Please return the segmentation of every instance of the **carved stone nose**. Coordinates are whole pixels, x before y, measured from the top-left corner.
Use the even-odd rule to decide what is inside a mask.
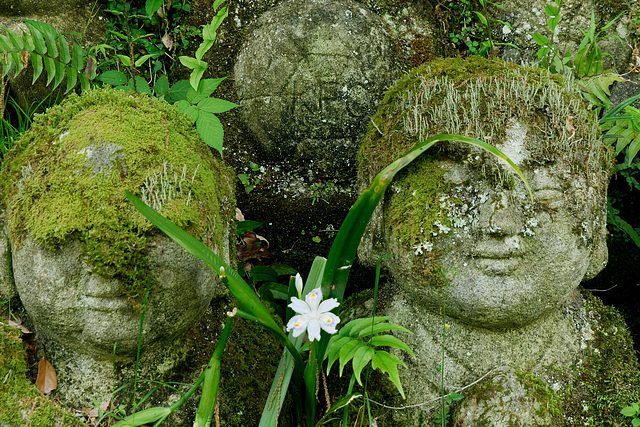
[[[488,200],[480,209],[478,225],[483,233],[499,236],[512,235],[519,233],[522,227],[522,216],[509,198],[507,194],[499,192],[493,200]]]

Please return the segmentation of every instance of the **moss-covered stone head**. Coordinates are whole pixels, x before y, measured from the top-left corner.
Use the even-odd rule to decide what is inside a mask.
[[[440,60],[415,69],[387,93],[383,107],[373,119],[379,129],[371,128],[360,154],[360,179],[365,182],[378,170],[419,141],[440,133],[468,135],[487,141],[507,154],[525,174],[534,194],[533,202],[524,185],[507,164],[479,149],[462,144],[446,143],[423,156],[392,184],[381,213],[360,253],[371,261],[379,254],[395,255],[388,265],[399,283],[423,305],[437,311],[442,304],[444,282],[435,270],[456,268],[447,292],[447,314],[475,326],[495,329],[522,326],[559,307],[585,277],[591,277],[601,270],[606,260],[606,188],[610,171],[610,157],[600,138],[595,116],[582,101],[576,85],[544,71],[476,58]]]
[[[147,314],[149,341],[173,338],[183,332],[199,317],[213,295],[223,289],[206,265],[187,254],[165,237],[127,202],[125,189],[136,194],[166,217],[195,236],[223,257],[228,257],[228,229],[233,210],[232,173],[201,141],[188,119],[168,104],[145,96],[106,88],[70,97],[61,104],[36,117],[32,127],[6,158],[0,177],[0,187],[14,253],[13,266],[17,288],[25,307],[39,328],[52,338],[110,350],[115,339],[121,342],[123,352],[135,347],[140,303],[149,284],[150,292]]]

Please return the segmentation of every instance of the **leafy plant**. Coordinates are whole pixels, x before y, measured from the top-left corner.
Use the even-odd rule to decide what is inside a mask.
[[[300,414],[305,414],[307,426],[314,426],[317,409],[316,395],[317,379],[329,348],[330,334],[321,334],[319,340],[310,345],[307,363],[303,361],[301,353],[304,335],[294,335],[295,331],[285,335],[254,291],[253,287],[249,285],[219,257],[200,242],[160,215],[131,193],[126,192],[127,198],[149,220],[191,254],[203,260],[220,273],[239,306],[237,315],[261,324],[282,341],[286,348],[278,367],[259,426],[272,426],[276,425],[291,379],[304,397],[304,401],[296,399]],[[345,219],[333,243],[327,259],[316,257],[304,287],[300,291],[292,279],[289,288],[288,297],[308,295],[312,290],[340,303],[343,299],[350,269],[355,257],[356,251],[369,220],[393,177],[422,153],[439,141],[453,140],[477,146],[507,161],[523,180],[533,199],[528,183],[517,166],[496,148],[478,139],[456,135],[443,134],[432,137],[418,144],[404,156],[392,163],[375,177],[370,186],[356,202]],[[344,396],[342,405],[354,398],[356,394]],[[379,355],[379,362],[385,363],[391,360]],[[370,353],[369,346],[365,346],[361,353]],[[291,319],[293,314],[287,311],[287,320]],[[386,364],[387,371],[391,372],[393,368]],[[390,326],[382,324],[381,330]],[[346,334],[351,343],[352,335]],[[152,423],[157,419],[145,420]],[[381,324],[374,321],[374,333],[376,324]],[[389,338],[377,338],[382,341]]]
[[[260,182],[260,178],[256,176],[252,176],[247,173],[237,174],[238,178],[241,182],[245,188],[247,194],[251,192]],[[251,172],[255,173],[260,171],[260,167],[256,164],[254,162],[250,162],[249,165]]]
[[[623,408],[620,412],[623,415],[627,417],[632,418],[631,423],[632,427],[636,427],[640,426],[640,407],[639,403],[631,403],[631,405]]]
[[[124,15],[127,34],[117,33],[129,46],[130,55],[113,54],[129,72],[118,70],[110,70],[97,74],[98,67],[107,64],[99,64],[95,58],[97,52],[108,58],[107,51],[116,49],[106,44],[99,45],[85,51],[74,36],[71,50],[64,34],[58,32],[49,24],[28,20],[24,20],[30,33],[25,32],[20,36],[8,29],[4,28],[8,35],[0,35],[0,45],[5,53],[2,59],[2,77],[16,78],[31,62],[34,70],[34,83],[45,70],[47,77],[47,86],[52,82],[55,89],[67,77],[66,93],[73,89],[79,80],[82,91],[89,90],[96,81],[125,90],[134,90],[175,104],[177,109],[187,115],[195,125],[204,142],[222,154],[224,128],[216,115],[227,111],[238,106],[232,102],[210,97],[224,79],[201,79],[207,64],[200,59],[211,47],[216,38],[216,31],[228,14],[228,6],[220,7],[225,0],[215,0],[214,10],[218,9],[210,24],[203,26],[203,39],[193,59],[199,61],[197,68],[191,74],[190,80],[181,80],[171,86],[167,77],[163,76],[153,81],[152,87],[146,79],[138,75],[137,68],[149,60],[157,57],[159,53],[150,53],[137,57],[133,50],[134,43],[147,39],[146,35],[131,35],[128,22],[129,3],[123,2],[119,3],[122,7],[110,11]],[[157,2],[153,0],[148,0],[149,10],[153,9]],[[181,63],[193,64],[188,57],[181,57]]]

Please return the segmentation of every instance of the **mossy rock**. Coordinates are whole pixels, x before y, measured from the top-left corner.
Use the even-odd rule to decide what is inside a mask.
[[[85,425],[66,410],[43,396],[36,386],[32,384],[26,376],[27,372],[27,355],[21,338],[22,334],[18,329],[0,323],[0,376],[4,379],[0,384],[0,425],[4,427],[16,427],[28,425],[35,427],[47,427],[57,425],[62,425],[71,427]]]
[[[228,255],[227,235],[234,204],[232,171],[212,155],[208,147],[200,139],[187,118],[168,104],[146,96],[105,88],[88,92],[81,96],[71,95],[61,104],[35,117],[32,127],[17,143],[15,148],[6,156],[4,168],[0,176],[0,192],[3,206],[7,211],[8,231],[14,246],[20,246],[22,239],[28,235],[52,251],[72,236],[82,240],[85,259],[92,265],[94,271],[106,278],[119,278],[130,298],[139,302],[146,275],[147,260],[143,253],[148,235],[158,231],[125,199],[125,189],[139,196],[163,215],[222,255]]]

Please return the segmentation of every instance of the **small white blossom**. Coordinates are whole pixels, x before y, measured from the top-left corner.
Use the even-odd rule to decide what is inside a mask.
[[[299,273],[297,273],[295,277],[295,284],[298,296],[298,298],[301,298],[301,296],[303,289],[303,281]]]
[[[297,337],[306,331],[308,332],[308,337],[311,341],[320,339],[320,330],[322,329],[331,334],[336,333],[336,326],[340,321],[339,317],[329,311],[339,306],[336,298],[331,298],[323,302],[321,288],[316,288],[307,294],[304,301],[296,297],[292,297],[292,302],[288,305],[298,314],[290,319],[287,325],[287,331],[293,330],[293,336]]]

